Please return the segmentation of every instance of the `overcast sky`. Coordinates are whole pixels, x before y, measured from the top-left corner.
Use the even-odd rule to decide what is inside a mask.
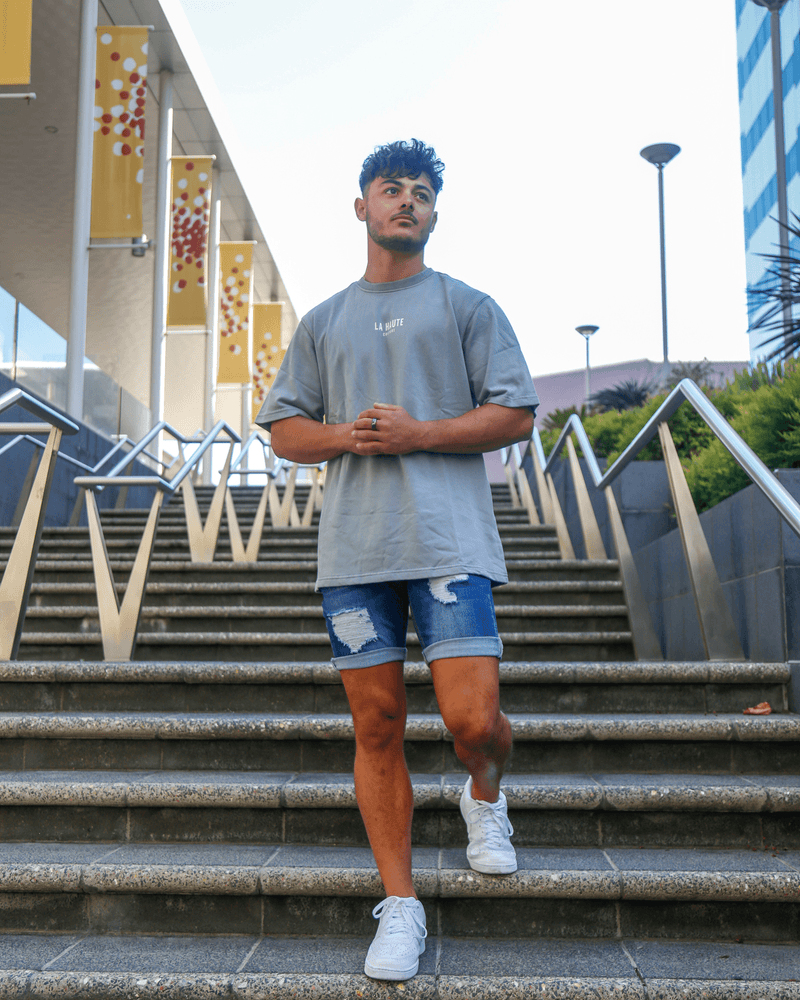
[[[586,349],[574,326],[590,323],[600,326],[591,344],[592,364],[662,356],[658,223],[657,170],[638,155],[641,147],[658,142],[676,142],[683,150],[665,169],[668,304],[670,360],[747,359],[744,250],[734,1],[601,3],[596,0],[404,0],[181,0],[245,152],[239,170],[298,315],[363,275],[366,233],[352,211],[361,163],[376,144],[414,136],[432,144],[446,164],[437,228],[426,250],[426,263],[491,294],[509,315],[534,375],[583,366]]]

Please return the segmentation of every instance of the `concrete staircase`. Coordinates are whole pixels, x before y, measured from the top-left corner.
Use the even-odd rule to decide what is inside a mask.
[[[416,638],[409,640],[407,756],[415,787],[414,866],[430,932],[418,977],[402,985],[375,983],[362,975],[363,959],[376,925],[369,912],[383,895],[353,795],[353,727],[337,672],[331,667],[319,596],[313,593],[316,532],[266,530],[257,566],[231,564],[224,524],[215,564],[190,564],[181,504],[172,502],[162,516],[134,663],[102,663],[86,529],[50,529],[43,540],[19,662],[0,665],[0,997],[178,998],[384,997],[390,993],[429,998],[800,998],[800,719],[788,712],[786,664],[635,663],[616,563],[563,562],[550,529],[531,528],[510,505],[506,488],[495,488],[496,510],[512,582],[495,593],[506,658],[501,668],[502,700],[514,726],[515,749],[505,781],[520,866],[513,876],[481,876],[467,868],[458,802],[465,776],[442,724]],[[115,578],[125,581],[145,512],[117,512],[104,516]],[[236,507],[246,537],[259,491],[236,489]],[[769,717],[743,716],[742,709],[767,699],[777,712]]]

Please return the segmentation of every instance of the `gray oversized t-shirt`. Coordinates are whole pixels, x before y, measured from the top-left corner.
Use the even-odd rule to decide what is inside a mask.
[[[398,281],[378,284],[359,280],[310,311],[300,322],[256,423],[268,429],[273,422],[297,415],[333,424],[351,421],[376,402],[400,405],[419,421],[457,417],[483,403],[535,408],[539,402],[517,339],[505,315],[489,296],[427,267],[420,274]],[[329,461],[320,524],[317,587],[433,577],[464,573],[482,575],[497,583],[508,581],[503,553],[496,525],[483,456],[420,452],[402,456],[364,456],[347,453]]]

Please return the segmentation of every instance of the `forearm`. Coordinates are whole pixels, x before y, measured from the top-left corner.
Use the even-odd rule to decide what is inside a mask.
[[[354,449],[352,434],[353,423],[333,424],[322,423],[299,415],[274,422],[271,428],[271,442],[274,453],[279,457],[303,464],[312,464],[329,460]]]
[[[421,422],[420,451],[465,454],[490,452],[530,438],[533,427],[533,415],[528,408],[510,408],[488,403],[458,417]]]
[[[453,418],[425,421],[413,419],[402,407],[377,402],[374,407],[362,412],[354,423],[353,436],[356,454],[369,455],[392,454],[398,455],[420,452],[467,454],[491,451],[531,437],[533,418],[529,408],[512,408],[490,403]]]

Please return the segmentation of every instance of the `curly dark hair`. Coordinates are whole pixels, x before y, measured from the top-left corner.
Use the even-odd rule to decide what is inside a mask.
[[[443,185],[442,175],[445,164],[437,157],[434,148],[417,139],[411,139],[409,143],[401,140],[378,147],[364,161],[359,179],[359,185],[363,195],[369,183],[377,177],[408,177],[415,179],[425,172],[430,178],[434,192],[437,196]]]

